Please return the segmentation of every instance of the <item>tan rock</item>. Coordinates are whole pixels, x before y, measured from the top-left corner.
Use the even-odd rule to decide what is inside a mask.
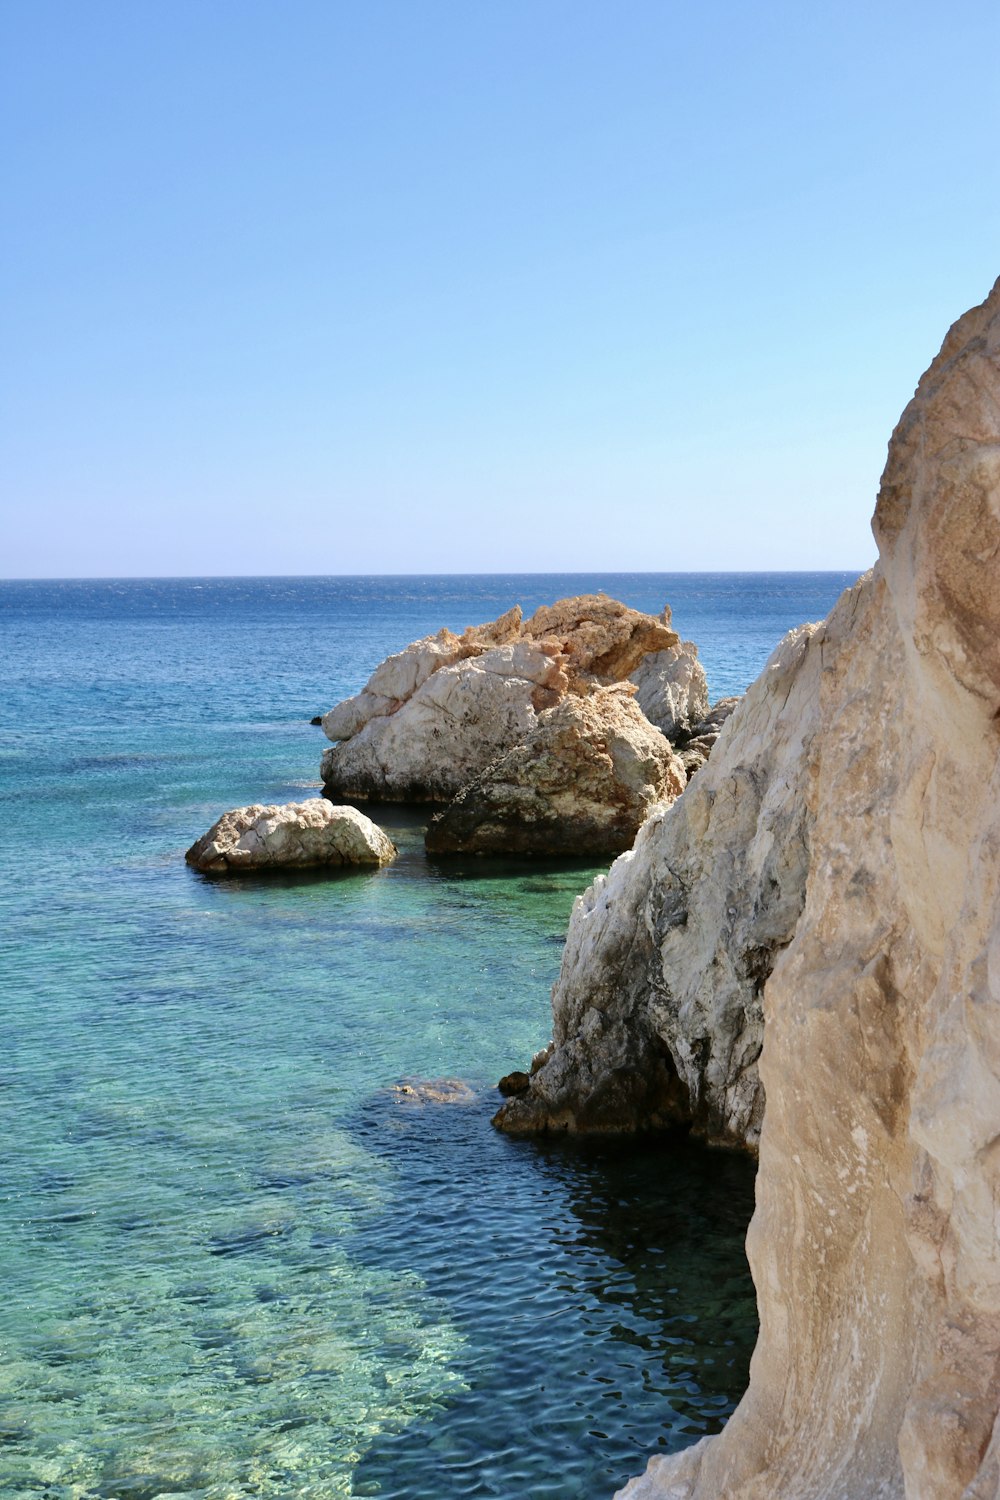
[[[585,696],[569,695],[555,707],[542,713],[527,739],[504,754],[460,791],[447,808],[432,819],[425,837],[430,852],[455,852],[605,855],[630,846],[641,823],[654,806],[674,800],[685,784],[684,772],[665,737],[650,725],[633,699],[631,684],[599,688]]]
[[[637,611],[604,594],[593,594],[561,600],[553,605],[540,607],[522,626],[523,637],[533,640],[551,639],[559,643],[571,673],[588,675],[606,684],[627,679],[649,653],[677,646],[680,637],[671,629],[669,609],[658,618]]]
[[[381,829],[354,808],[334,805],[319,797],[304,802],[280,805],[251,805],[227,811],[187,852],[185,861],[206,874],[236,874],[251,871],[351,865],[383,866],[395,858],[396,848]]]
[[[653,988],[659,960],[674,975],[674,945],[691,942],[660,913],[677,900],[688,928],[709,919],[713,905],[690,910],[687,879],[672,884],[669,851],[688,859],[698,825],[714,849],[725,826],[737,833],[745,816],[719,807],[742,784],[760,811],[710,878],[745,894],[726,907],[716,935],[720,990],[732,986],[734,935],[754,924],[754,901],[768,897],[768,860],[788,887],[764,933],[778,942],[763,990],[764,1042],[759,1069],[768,1097],[761,1135],[756,1211],[747,1242],[762,1321],[749,1390],[723,1432],[676,1456],[652,1458],[646,1474],[619,1493],[631,1500],[996,1500],[1000,1483],[1000,730],[1000,281],[988,300],[955,324],[893,435],[875,519],[880,562],[838,605],[824,626],[790,636],[764,674],[784,674],[787,702],[755,684],[724,730],[711,760],[675,807],[651,821],[609,878],[628,907],[646,987],[629,979],[628,927],[592,892],[573,917],[567,963],[557,994],[557,1047],[512,1109],[522,1107],[579,1037],[580,1098],[610,1061],[628,1022],[613,1013],[611,943],[633,1004],[632,1025],[651,1048],[667,1034],[671,1066],[693,1113],[707,1093],[724,1102],[754,1059],[724,1039],[748,1037],[723,1002],[720,1038],[696,1029],[715,1003],[710,987],[693,1014],[692,1053],[707,1042],[699,1072],[685,1072],[686,1018],[665,1016]],[[597,979],[587,1008],[581,951],[589,941]],[[802,874],[796,880],[790,830],[799,817]],[[738,1131],[738,1113],[722,1102],[720,1119]],[[758,1115],[749,1110],[744,1131],[752,1139]],[[574,1098],[568,1075],[559,1097]],[[642,880],[655,888],[643,906]],[[691,952],[709,951],[705,934]]]
[[[361,693],[334,708],[321,720],[327,736],[338,743],[323,755],[321,771],[327,795],[377,800],[447,802],[498,755],[524,739],[534,728],[538,714],[558,704],[567,693],[586,694],[599,684],[626,678],[650,651],[663,652],[677,645],[678,637],[669,626],[667,612],[659,618],[636,611],[602,594],[561,601],[539,610],[525,623],[517,606],[489,625],[470,627],[460,636],[446,630],[415,643],[380,664]]]

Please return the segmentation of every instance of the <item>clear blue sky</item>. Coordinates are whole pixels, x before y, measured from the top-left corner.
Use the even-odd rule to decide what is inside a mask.
[[[686,3],[646,0],[6,0],[0,11],[2,381],[0,576],[863,567],[875,556],[868,524],[889,432],[949,324],[1000,275],[1000,9],[995,0]]]

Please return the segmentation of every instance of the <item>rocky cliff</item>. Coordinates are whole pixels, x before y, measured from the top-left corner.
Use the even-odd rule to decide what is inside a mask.
[[[645,825],[634,848],[576,908],[555,999],[555,1045],[525,1095],[500,1112],[512,1129],[615,1122],[616,1094],[627,1126],[685,1114],[714,1135],[760,1143],[757,1207],[747,1243],[762,1319],[748,1393],[723,1433],[673,1457],[657,1457],[621,1494],[633,1500],[995,1500],[1000,1489],[1000,674],[1000,286],[953,327],[893,434],[874,519],[880,562],[839,604],[825,625],[789,636],[724,730],[710,762],[674,806]]]

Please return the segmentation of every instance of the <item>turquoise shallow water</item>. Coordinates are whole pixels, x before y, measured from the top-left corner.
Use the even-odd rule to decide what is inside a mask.
[[[308,1497],[376,1495],[408,1500],[469,1496],[605,1498],[659,1446],[677,1447],[721,1426],[744,1386],[756,1315],[741,1245],[753,1199],[750,1163],[671,1142],[579,1146],[507,1141],[489,1129],[496,1078],[548,1039],[548,996],[571,903],[594,871],[580,866],[427,862],[416,815],[380,810],[403,854],[378,874],[211,883],[183,866],[183,848],[228,805],[312,795],[323,737],[305,721],[359,686],[381,656],[427,630],[485,620],[519,598],[528,606],[597,585],[650,609],[670,598],[679,627],[700,642],[715,695],[744,687],[785,627],[825,612],[848,576],[633,578],[259,580],[0,585],[2,1036],[0,1094],[3,1134],[0,1341],[0,1494],[12,1497]],[[393,1085],[447,1075],[467,1083],[461,1102],[423,1103]]]

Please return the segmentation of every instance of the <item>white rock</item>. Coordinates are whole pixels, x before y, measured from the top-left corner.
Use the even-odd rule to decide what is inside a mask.
[[[250,870],[302,868],[327,865],[386,865],[396,856],[395,846],[373,822],[352,807],[336,806],[320,797],[300,803],[244,806],[225,813],[186,853],[187,862],[203,872],[217,874],[239,873]]]
[[[712,759],[672,809],[645,824],[635,848],[576,909],[555,1001],[556,1049],[508,1111],[558,1125],[615,1115],[607,1079],[617,1057],[636,1083],[620,1106],[638,1118],[687,1111],[709,1131],[754,1140],[762,1101],[754,1070],[761,1011],[745,969],[749,942],[762,950],[764,1034],[759,1073],[766,1091],[755,1214],[747,1243],[762,1322],[748,1392],[722,1434],[675,1457],[659,1457],[620,1494],[633,1500],[996,1500],[1000,1489],[1000,627],[1000,281],[988,300],[955,324],[893,435],[874,520],[880,563],[841,600],[825,625],[789,636],[723,731]],[[648,1055],[660,1049],[670,1057],[661,1079]]]
[[[627,677],[650,651],[664,652],[679,641],[665,619],[643,614],[603,595],[588,595],[541,608],[525,623],[517,606],[493,623],[468,629],[460,637],[447,630],[414,643],[378,666],[362,693],[332,709],[322,720],[325,733],[338,743],[323,755],[321,772],[327,794],[392,801],[448,801],[498,755],[524,739],[534,728],[539,713],[556,705],[570,689],[578,693]]]
[[[709,711],[708,688],[704,670],[698,658],[696,646],[691,642],[679,642],[676,646],[648,654],[629,678],[637,689],[637,702],[648,720],[673,742],[691,733],[693,726],[705,718]]]

